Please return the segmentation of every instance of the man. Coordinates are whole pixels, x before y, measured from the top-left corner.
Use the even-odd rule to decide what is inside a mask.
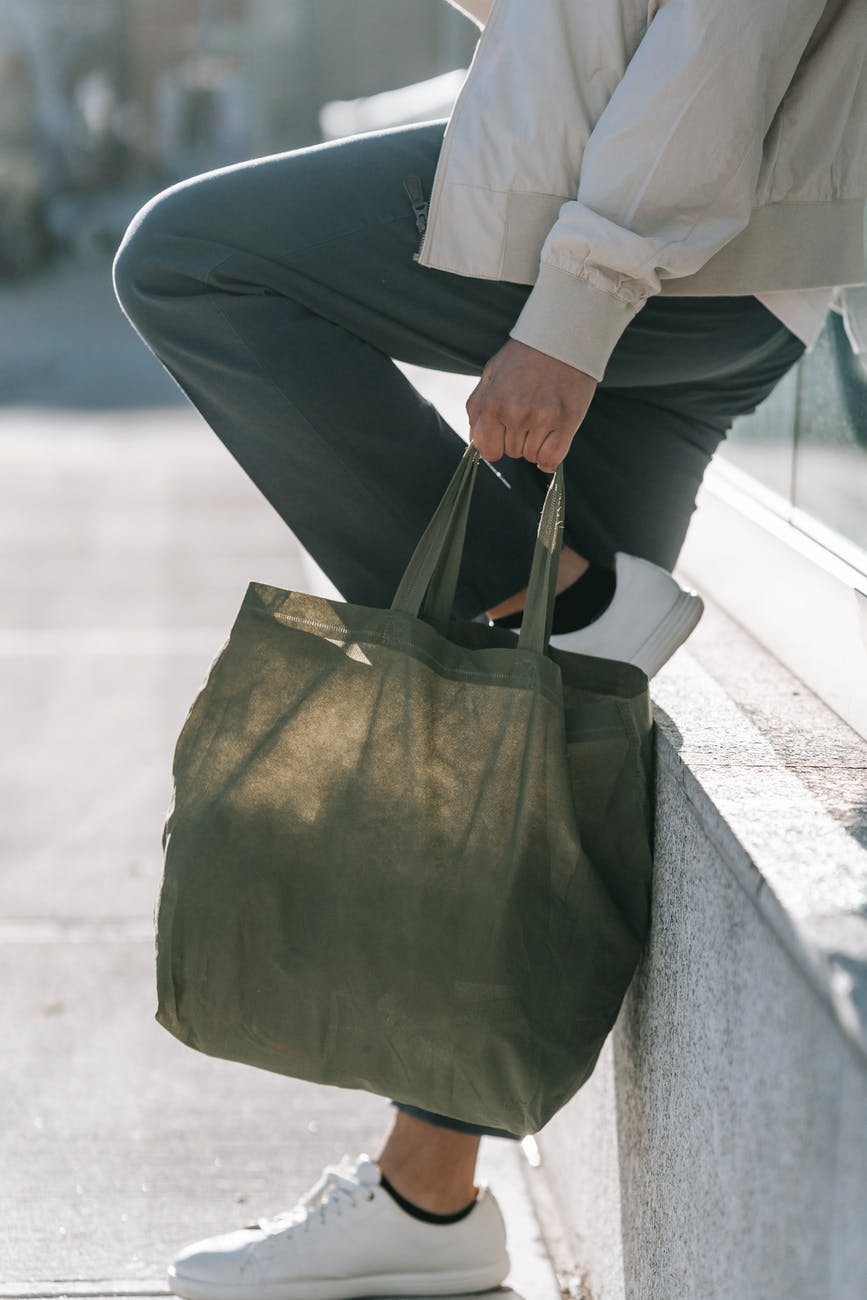
[[[547,474],[564,462],[567,508],[552,643],[637,663],[652,675],[697,622],[701,603],[671,577],[705,467],[733,419],[761,402],[819,332],[833,286],[863,280],[863,221],[867,166],[867,9],[862,0],[485,0],[463,0],[484,32],[451,120],[355,138],[233,167],[173,187],[142,209],[119,251],[114,275],[120,302],[142,336],[349,602],[387,605],[464,447],[460,438],[408,383],[391,358],[481,377],[467,404],[471,437],[492,468],[477,477],[454,615],[518,624]],[[340,1300],[351,1295],[461,1293],[497,1286],[509,1272],[504,1228],[495,1197],[473,1182],[479,1138],[489,1130],[402,1104],[380,1155],[331,1167],[292,1211],[184,1249],[170,1270],[171,1287],[191,1300]]]

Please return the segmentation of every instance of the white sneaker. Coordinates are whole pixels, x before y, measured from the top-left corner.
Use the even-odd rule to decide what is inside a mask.
[[[351,1165],[346,1156],[339,1166],[327,1166],[318,1182],[289,1210],[246,1227],[185,1247],[168,1270],[170,1290],[187,1300],[346,1300],[362,1296],[419,1295],[431,1296],[476,1292],[499,1286],[510,1270],[505,1227],[498,1203],[487,1185],[481,1185],[474,1208],[463,1218],[451,1224],[428,1223],[407,1213],[380,1184],[380,1167],[364,1153]]]
[[[615,558],[616,588],[611,603],[596,620],[580,630],[550,636],[550,645],[562,650],[635,664],[650,677],[654,676],[692,632],[702,616],[704,606],[700,596],[681,587],[669,572],[649,561],[619,551]],[[519,629],[512,629],[517,637]]]
[[[692,632],[702,616],[704,604],[698,595],[681,587],[669,572],[649,561],[623,553],[617,553],[615,560],[616,588],[611,603],[595,621],[578,631],[550,636],[550,643],[554,648],[636,664],[650,677],[654,676]]]

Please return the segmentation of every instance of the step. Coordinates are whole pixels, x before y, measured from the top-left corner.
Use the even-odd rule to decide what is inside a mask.
[[[863,1216],[867,1187],[867,743],[717,609],[711,605],[693,638],[654,681],[657,728],[657,808],[654,906],[650,941],[613,1033],[591,1080],[537,1137],[543,1163],[531,1178],[549,1208],[549,1243],[565,1294],[587,1300],[861,1300],[867,1265]]]

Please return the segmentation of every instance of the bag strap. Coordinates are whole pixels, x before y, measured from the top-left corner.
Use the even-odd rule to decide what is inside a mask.
[[[476,475],[481,458],[476,445],[470,442],[409,562],[390,606],[421,618],[446,636],[451,617],[464,545],[470,503]],[[517,644],[519,648],[545,653],[550,635],[562,537],[565,506],[565,485],[562,465],[557,468],[548,487],[536,539],[525,610]]]
[[[532,650],[543,655],[548,647],[552,624],[560,555],[562,548],[565,508],[565,480],[561,462],[554,473],[548,487],[538,529],[526,599],[518,641],[519,648]]]

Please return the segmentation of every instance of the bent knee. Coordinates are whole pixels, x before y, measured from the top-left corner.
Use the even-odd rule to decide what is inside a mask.
[[[131,221],[116,252],[112,267],[112,278],[117,299],[127,315],[136,322],[152,288],[155,276],[164,260],[164,251],[159,246],[164,242],[166,225],[159,210],[163,195],[158,195],[146,204]]]
[[[146,203],[131,221],[115,254],[112,269],[113,284],[118,301],[133,323],[140,326],[151,310],[166,298],[176,297],[193,289],[196,274],[195,259],[189,256],[189,249],[199,242],[184,232],[195,231],[195,214],[190,211],[189,194],[190,182],[183,182],[159,193]]]

